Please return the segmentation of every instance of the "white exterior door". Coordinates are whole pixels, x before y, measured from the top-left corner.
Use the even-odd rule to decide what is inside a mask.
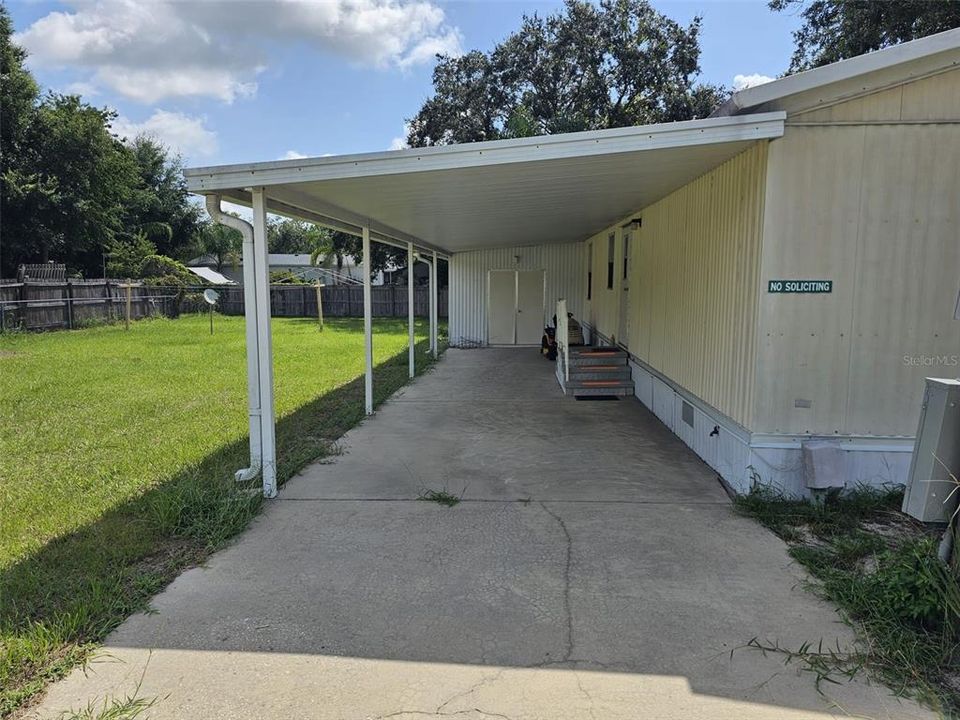
[[[510,270],[493,270],[489,272],[488,287],[488,343],[495,345],[514,344],[516,337],[515,331],[516,315],[516,271]]]
[[[538,344],[542,338],[544,327],[544,272],[540,270],[534,271],[517,271],[517,319],[516,344]]]
[[[538,344],[542,336],[544,324],[544,271],[490,270],[488,280],[488,342],[492,345]]]

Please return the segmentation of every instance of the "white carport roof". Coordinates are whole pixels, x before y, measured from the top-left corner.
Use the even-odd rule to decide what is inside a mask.
[[[415,245],[448,253],[488,247],[580,241],[662,197],[731,158],[754,142],[783,135],[785,112],[774,112],[549,136],[361,154],[187,169],[185,174],[190,192],[207,195],[215,194],[236,204],[251,205],[251,187],[264,187],[270,212],[311,220],[357,233],[367,225],[374,240]]]

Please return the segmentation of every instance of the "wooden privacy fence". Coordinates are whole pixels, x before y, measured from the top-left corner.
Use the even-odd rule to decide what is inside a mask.
[[[105,280],[31,281],[21,282],[0,280],[0,329],[48,330],[81,327],[98,322],[123,320],[126,316],[127,291],[125,280]],[[207,309],[198,295],[205,287],[183,289],[149,286],[135,280],[130,287],[130,318],[135,319],[156,316],[174,316],[180,312]],[[271,285],[271,310],[274,317],[317,317],[316,287],[312,285],[291,285]],[[321,288],[324,317],[363,317],[363,287],[359,285],[342,285]],[[372,308],[374,317],[405,317],[407,313],[407,288],[403,286],[377,286],[372,288]],[[244,311],[243,288],[239,286],[215,287],[220,296],[217,309],[226,315],[242,315]],[[429,292],[428,287],[415,287],[414,292],[414,313],[419,316],[428,316]],[[439,289],[438,294],[438,313],[441,318],[447,316],[447,289]]]
[[[271,315],[275,317],[318,317],[316,285],[288,284],[290,285],[271,285]],[[321,291],[324,317],[363,317],[363,285],[324,286]],[[379,317],[407,317],[407,287],[386,285],[372,287],[372,315]],[[216,287],[220,297],[217,310],[228,315],[239,315],[244,313],[243,287],[238,286]],[[414,287],[414,315],[427,317],[429,308],[429,287]],[[447,317],[447,289],[438,289],[438,316]]]
[[[0,280],[0,330],[22,329],[29,330],[46,330],[81,327],[93,323],[124,319],[126,315],[127,293],[126,280],[106,280],[28,281],[22,282]],[[130,319],[176,314],[176,289],[147,286],[135,280],[130,287]]]

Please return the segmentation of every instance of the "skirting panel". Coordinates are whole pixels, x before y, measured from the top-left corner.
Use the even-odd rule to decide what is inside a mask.
[[[770,437],[752,434],[681,388],[671,384],[634,359],[630,360],[636,398],[649,409],[727,483],[737,493],[746,493],[755,485],[765,485],[792,497],[808,497],[810,493],[805,482],[801,454],[801,443],[805,437],[782,437],[771,443]],[[880,441],[865,438],[829,437],[844,450],[846,488],[852,488],[863,485],[877,487],[901,485],[906,483],[913,446],[913,438],[899,438]]]

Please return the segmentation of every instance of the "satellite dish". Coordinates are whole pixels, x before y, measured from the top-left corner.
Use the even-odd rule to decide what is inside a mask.
[[[219,293],[212,289],[206,289],[203,293],[203,298],[205,302],[212,306],[218,302],[219,298]]]

